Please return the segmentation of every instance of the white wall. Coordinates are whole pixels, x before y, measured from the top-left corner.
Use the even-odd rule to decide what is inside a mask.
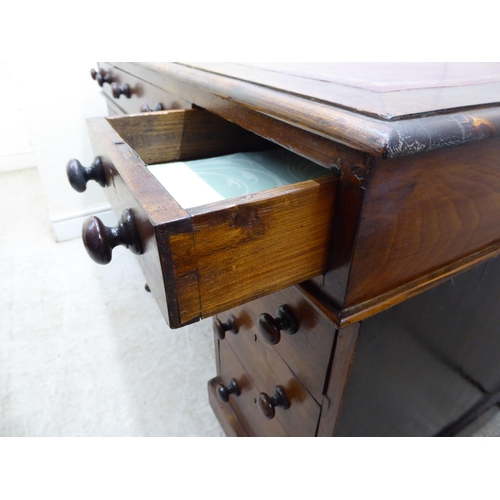
[[[93,157],[85,121],[88,117],[108,115],[104,99],[97,84],[90,76],[90,67],[97,67],[94,61],[74,61],[68,60],[55,65],[42,61],[4,63],[3,70],[9,84],[9,92],[0,97],[0,105],[8,110],[2,121],[4,128],[13,125],[8,134],[11,150],[32,152],[31,160],[38,169],[48,197],[50,215],[57,241],[80,237],[82,221],[89,215],[97,213],[107,224],[113,217],[101,187],[90,181],[86,193],[76,193],[70,186],[66,177],[65,167],[70,158],[78,158],[86,167],[92,163]],[[6,153],[9,148],[4,144],[0,151]]]

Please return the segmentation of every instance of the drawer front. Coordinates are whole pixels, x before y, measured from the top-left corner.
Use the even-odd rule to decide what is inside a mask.
[[[257,436],[290,436],[315,437],[320,411],[319,406],[281,360],[272,358],[256,358],[253,364],[254,370],[249,370],[232,350],[228,343],[220,342],[221,381],[226,387],[233,378],[241,392],[240,396],[230,395],[228,402],[244,427],[248,429],[250,435]],[[259,408],[258,401],[263,393],[273,398],[277,385],[282,389],[289,403],[289,407],[285,409],[277,405],[274,410],[274,417],[270,419],[265,416]]]
[[[322,396],[336,330],[332,322],[310,304],[296,287],[291,287],[217,315],[217,319],[225,324],[229,316],[233,316],[239,332],[235,335],[227,331],[222,342],[229,342],[233,349],[244,362],[252,363],[252,359],[257,355],[256,347],[265,351],[269,350],[277,353],[286,363],[295,376],[299,379],[319,402]],[[273,345],[269,345],[263,337],[258,326],[258,320],[265,312],[276,319],[276,312],[283,305],[287,306],[297,324],[297,330],[293,335],[280,330],[279,341]]]
[[[109,76],[111,83],[104,83],[102,87],[102,91],[107,98],[114,102],[117,107],[122,110],[122,114],[137,114],[149,110],[154,111],[160,103],[163,110],[176,109],[191,109],[192,105],[184,100],[149,83],[106,63],[100,63],[99,68]],[[113,95],[112,86],[116,86],[120,89],[124,89],[127,84],[130,94],[130,98],[124,94],[120,94],[118,98]]]
[[[269,144],[258,137],[207,112],[200,110],[180,110],[112,118],[89,119],[88,125],[95,154],[101,159],[106,175],[106,193],[117,216],[121,216],[124,210],[132,211],[142,245],[139,261],[151,290],[171,327],[175,328],[221,312],[323,273],[326,266],[337,181],[334,176],[302,182],[190,209],[184,210],[148,170],[146,164],[211,157],[241,151],[269,148]]]

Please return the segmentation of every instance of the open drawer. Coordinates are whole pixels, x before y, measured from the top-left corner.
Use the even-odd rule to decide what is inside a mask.
[[[337,174],[323,168],[319,177],[184,209],[147,167],[159,163],[166,169],[175,162],[215,157],[243,151],[255,151],[277,148],[272,144],[204,110],[177,110],[110,118],[95,118],[87,122],[97,160],[93,163],[97,173],[84,168],[84,177],[98,180],[105,190],[114,211],[121,219],[118,228],[107,228],[95,217],[85,223],[83,234],[87,249],[94,259],[105,263],[111,260],[111,249],[118,244],[123,244],[137,253],[139,262],[148,284],[169,325],[173,328],[210,316],[323,273],[327,260],[337,181]]]

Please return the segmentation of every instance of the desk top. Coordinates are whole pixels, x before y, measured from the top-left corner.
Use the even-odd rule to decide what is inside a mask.
[[[405,155],[473,142],[500,134],[500,63],[139,63],[143,67],[178,80],[236,104],[376,156],[392,157]]]

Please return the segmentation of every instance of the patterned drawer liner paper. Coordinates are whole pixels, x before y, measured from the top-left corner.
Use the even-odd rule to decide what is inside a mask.
[[[203,205],[235,197],[247,195],[281,186],[336,174],[302,157],[284,149],[260,152],[239,153],[206,159],[150,165],[148,167],[150,171],[184,209]]]

